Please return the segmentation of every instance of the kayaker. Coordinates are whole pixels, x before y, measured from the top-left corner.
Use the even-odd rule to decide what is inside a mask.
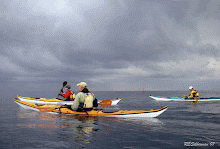
[[[72,106],[71,107],[72,110],[77,111],[89,111],[93,109],[93,107],[98,107],[97,99],[96,99],[94,94],[90,92],[87,88],[87,84],[84,82],[79,82],[81,83],[77,84],[78,87],[80,92],[76,95],[75,99]]]
[[[72,87],[70,85],[66,85],[65,89],[67,90],[65,94],[63,91],[63,89],[61,89],[62,95],[65,99],[65,101],[74,101],[75,95],[75,93],[69,89]]]
[[[189,88],[189,89],[191,92],[189,96],[187,97],[186,95],[185,99],[192,98],[194,98],[196,101],[197,103],[198,101],[197,97],[199,97],[199,92],[195,90],[191,85]]]

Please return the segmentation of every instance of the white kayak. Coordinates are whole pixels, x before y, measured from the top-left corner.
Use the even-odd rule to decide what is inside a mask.
[[[32,103],[42,104],[46,104],[61,105],[72,105],[73,103],[73,101],[66,101],[58,99],[53,98],[53,99],[40,98],[36,98],[28,97],[17,96],[17,98],[21,101]],[[111,105],[117,105],[118,103],[121,99],[122,98],[116,98],[118,99],[114,99],[110,100],[112,101]],[[98,103],[99,103],[104,100],[99,100]]]
[[[141,117],[139,118],[148,117],[157,117],[168,109],[168,106],[162,107],[158,109],[152,110],[121,110],[113,112],[106,112],[101,109],[98,109],[85,112],[80,112],[74,111],[65,107],[63,107],[60,105],[46,105],[46,104],[41,106],[34,104],[36,103],[31,103],[22,101],[15,99],[13,99],[17,104],[26,109],[28,109],[45,113],[58,114],[78,115],[91,116],[98,116],[117,117],[123,117],[127,118],[128,117],[133,118]]]
[[[156,96],[150,96],[152,95],[148,96],[158,101],[197,101],[194,99],[186,99],[183,97],[170,97]],[[220,97],[211,97],[207,98],[198,98],[198,101],[216,101],[220,100]]]

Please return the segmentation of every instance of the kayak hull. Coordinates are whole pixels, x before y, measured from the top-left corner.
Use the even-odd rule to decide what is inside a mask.
[[[72,105],[73,103],[73,101],[65,101],[57,99],[53,99],[39,98],[35,98],[27,97],[17,96],[18,99],[25,102],[35,103],[42,104],[46,104],[61,105]],[[118,99],[113,99],[111,100],[112,102],[111,106],[115,105],[119,104],[117,103],[122,99],[120,98],[116,98]],[[102,100],[99,100],[101,101],[98,101],[99,104]]]
[[[191,102],[192,101],[193,102],[197,100],[193,99],[186,99],[183,97],[169,97],[155,96],[150,96],[152,95],[148,96],[158,101],[190,101]],[[220,97],[211,97],[209,98],[198,98],[198,101],[220,101]]]
[[[40,111],[40,109],[53,109],[47,113],[60,114],[77,115],[94,116],[98,116],[117,117],[153,117],[157,117],[168,109],[168,106],[166,106],[162,108],[154,110],[120,110],[116,112],[105,112],[102,110],[93,110],[85,112],[79,112],[71,110],[67,108],[59,108],[62,106],[54,105],[45,105],[39,106],[35,103],[31,103],[22,101],[15,99],[13,99],[17,104],[26,109],[28,109],[36,111]]]

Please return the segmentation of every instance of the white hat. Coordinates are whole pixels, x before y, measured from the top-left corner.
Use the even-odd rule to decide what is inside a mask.
[[[189,89],[193,89],[193,86],[190,86]]]
[[[88,86],[87,85],[85,82],[80,82],[80,83],[76,85],[79,86],[80,86],[84,88]]]

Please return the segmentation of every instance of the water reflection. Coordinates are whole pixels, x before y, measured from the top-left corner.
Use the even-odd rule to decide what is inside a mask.
[[[124,124],[124,123],[128,124],[129,122],[129,125],[133,125],[134,126],[132,130],[131,128],[132,131],[137,131],[134,129],[136,129],[138,125],[141,128],[145,128],[143,127],[148,128],[144,130],[146,131],[150,131],[153,132],[157,131],[162,128],[164,127],[164,122],[160,120],[157,118],[122,118],[124,119],[120,119],[120,122]]]
[[[96,132],[100,129],[100,124],[98,127],[97,121],[114,121],[115,118],[96,117],[90,116],[84,116],[68,115],[64,115],[60,114],[56,115],[44,113],[41,113],[29,110],[23,109],[21,108],[17,113],[17,117],[21,119],[21,123],[17,123],[16,126],[26,128],[37,129],[37,131],[49,132],[54,134],[58,134],[60,136],[58,137],[61,141],[65,141],[69,140],[69,142],[76,143],[90,143],[90,137],[92,136],[92,132]]]
[[[17,113],[17,117],[23,119],[27,122],[19,123],[15,126],[17,126],[25,128],[38,128],[38,132],[39,131],[54,133],[55,133],[61,136],[59,137],[62,141],[66,141],[67,139],[71,142],[76,142],[80,143],[81,142],[86,143],[90,143],[89,137],[91,136],[91,132],[93,131],[97,131],[97,129],[95,129],[95,119],[88,117],[77,117],[65,115],[57,115],[45,114],[37,112],[34,112],[26,110],[21,110]],[[73,130],[75,131],[70,131]]]
[[[125,118],[122,120],[129,121],[135,123],[146,125],[155,125],[156,126],[161,125],[164,123],[157,118],[142,118],[138,117],[136,118]]]
[[[205,113],[211,113],[216,114],[220,113],[220,111],[219,102],[218,104],[214,103],[210,103],[208,104],[204,104],[199,106],[199,108],[200,112]]]
[[[212,114],[220,113],[220,109],[219,104],[217,104],[209,102],[210,103],[204,102],[203,103],[199,102],[201,103],[196,103],[190,104],[190,108],[189,111],[191,112],[195,112],[210,113],[214,113]]]
[[[190,107],[191,107],[190,111],[193,112],[199,111],[198,110],[198,103],[190,103]]]
[[[47,132],[55,137],[57,141],[62,141],[70,143],[68,144],[73,144],[80,148],[84,145],[92,142],[93,137],[95,133],[100,133],[100,129],[102,130],[101,133],[109,131],[120,131],[125,130],[124,124],[136,126],[133,128],[135,129],[137,125],[147,126],[154,126],[150,127],[150,131],[154,131],[164,124],[158,118],[125,118],[103,117],[88,116],[66,115],[62,115],[58,114],[58,115],[43,113],[36,112],[30,110],[20,109],[17,113],[18,118],[22,119],[21,123],[17,123],[16,126],[25,128],[34,129],[38,131]]]

